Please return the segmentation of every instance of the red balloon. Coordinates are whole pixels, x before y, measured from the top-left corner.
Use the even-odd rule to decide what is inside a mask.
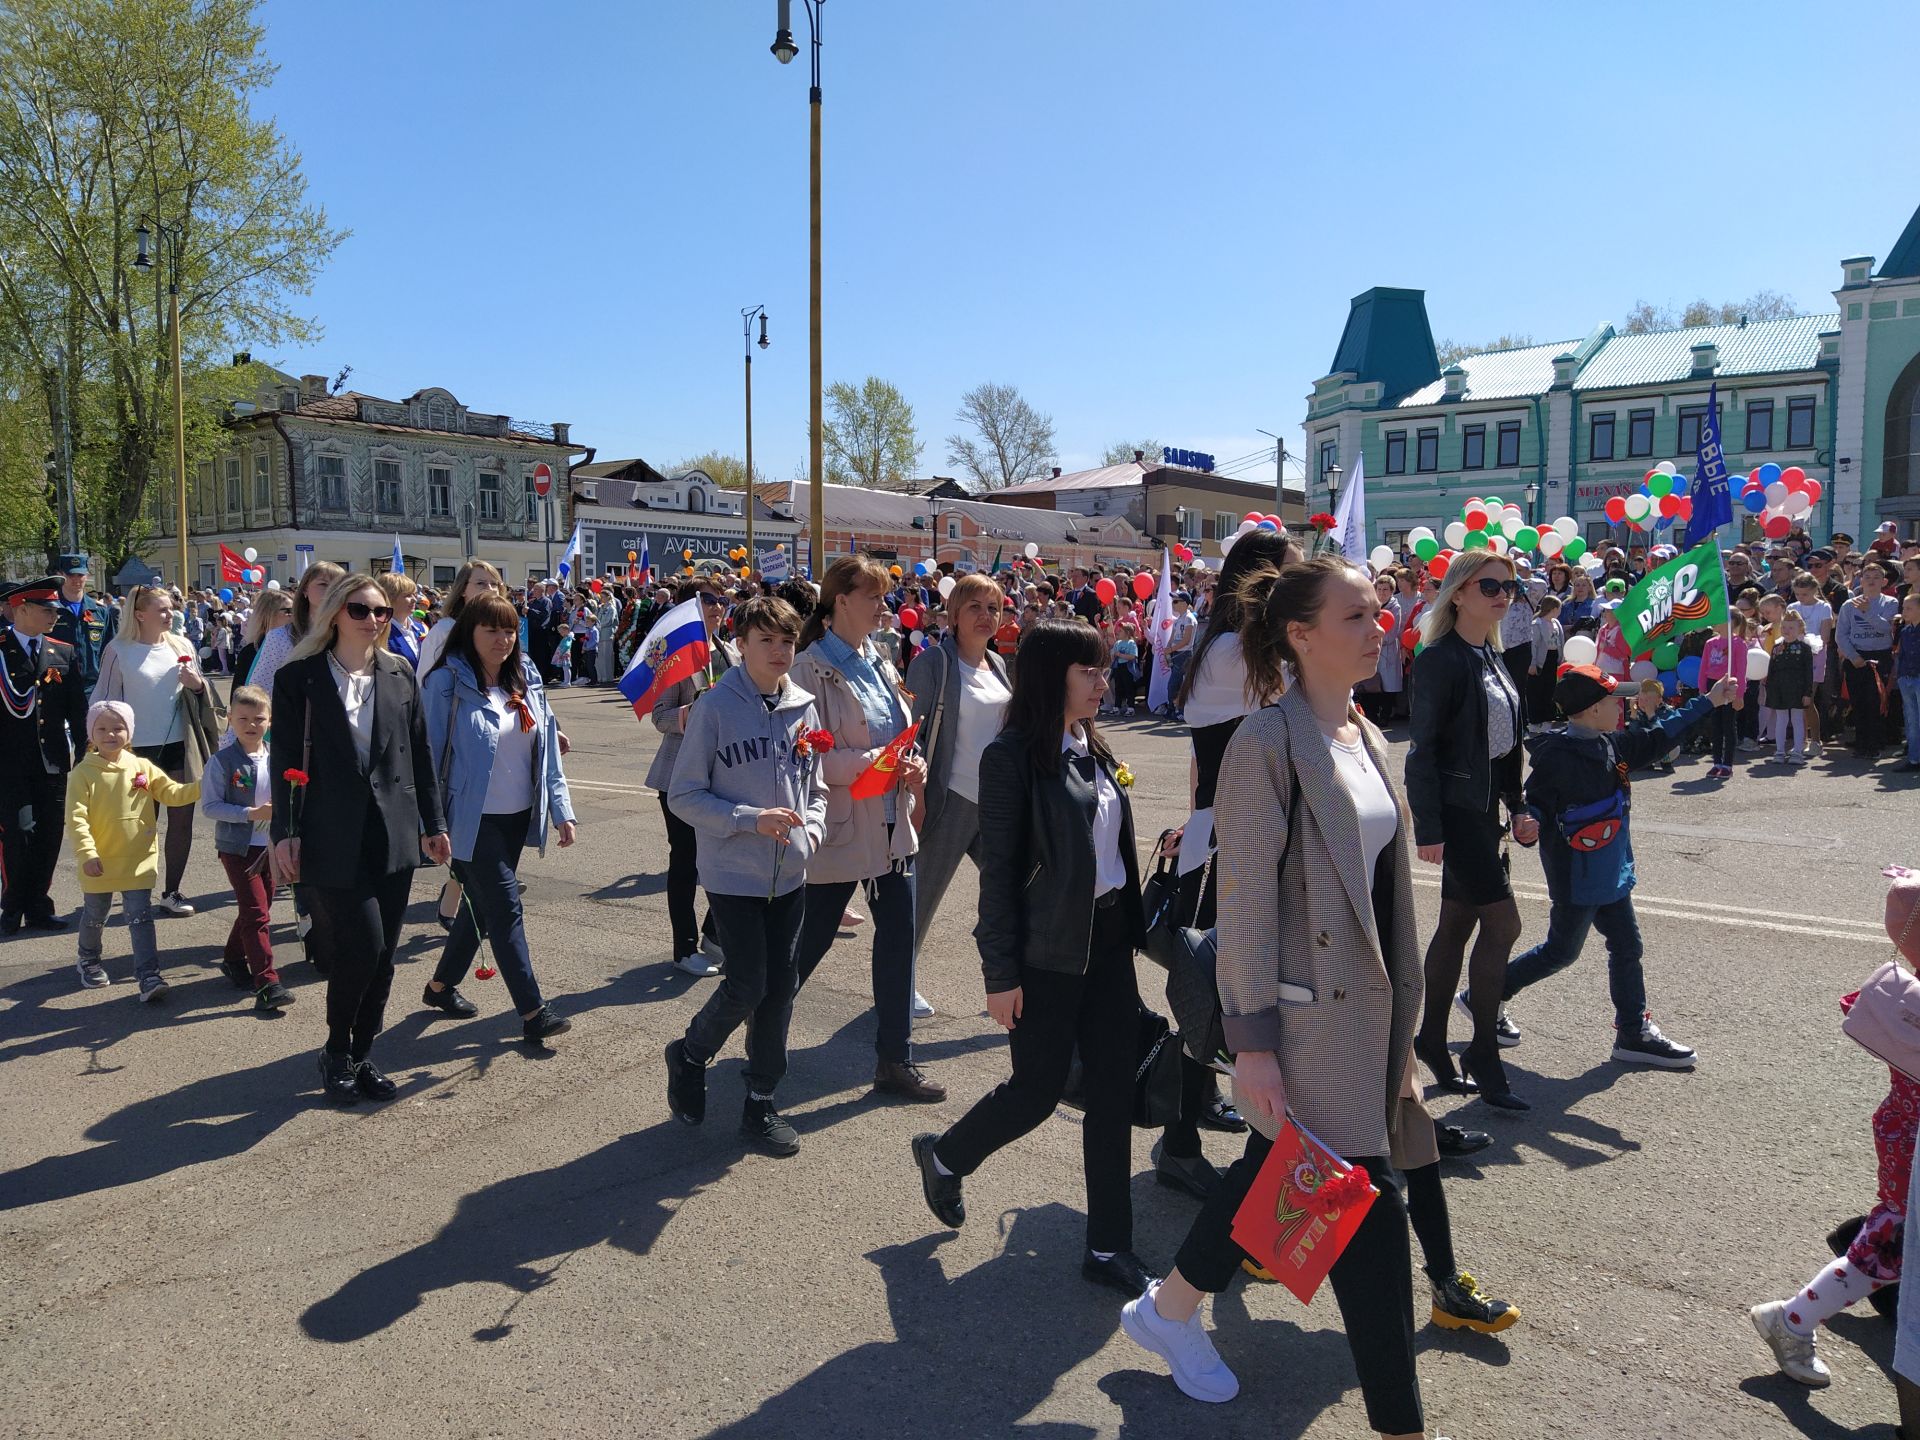
[[[1442,552],[1426,563],[1427,572],[1435,578],[1444,578],[1449,567],[1450,559],[1450,553]]]
[[[899,613],[900,622],[905,629],[912,630],[919,628],[921,619],[920,612],[912,606],[902,607]]]
[[[1266,517],[1258,512],[1247,512],[1242,519],[1245,521],[1257,525],[1260,521]]]
[[[1278,526],[1282,523],[1280,517],[1276,514],[1268,514],[1261,517],[1261,518]]]
[[[1621,496],[1612,496],[1605,502],[1605,513],[1609,521],[1616,524],[1623,522],[1626,518],[1625,498]]]
[[[1670,494],[1658,498],[1657,503],[1660,515],[1671,518],[1679,513],[1680,497]]]
[[[1154,576],[1147,572],[1143,571],[1135,574],[1132,581],[1132,587],[1134,594],[1143,601],[1153,594],[1156,583]]]
[[[1112,604],[1119,592],[1116,584],[1111,578],[1103,577],[1096,582],[1096,594],[1103,605]]]
[[[1386,633],[1390,633],[1394,630],[1395,621],[1393,612],[1389,610],[1381,610],[1376,617],[1379,627]]]
[[[1803,468],[1796,466],[1784,468],[1781,475],[1781,480],[1787,487],[1790,493],[1798,492],[1804,488],[1808,478]]]
[[[1468,531],[1473,532],[1484,530],[1487,524],[1487,514],[1483,509],[1465,513],[1464,524]]]
[[[1770,514],[1763,519],[1761,526],[1763,533],[1769,538],[1776,539],[1785,538],[1791,531],[1792,521],[1785,514]]]
[[[1183,563],[1191,563],[1194,558],[1194,552],[1184,544],[1178,544],[1174,551],[1176,559]]]
[[[1678,518],[1684,520],[1691,520],[1693,513],[1693,499],[1691,495],[1678,497],[1677,514]]]
[[[1808,478],[1804,483],[1804,492],[1810,501],[1817,502],[1823,493],[1823,484],[1816,479]]]
[[[589,581],[589,587],[592,592],[597,595],[601,593],[604,587],[604,583],[601,578],[595,577]]]

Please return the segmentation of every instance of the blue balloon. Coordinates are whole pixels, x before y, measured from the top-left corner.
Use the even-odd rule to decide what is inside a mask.
[[[1278,527],[1274,522],[1266,520],[1261,520],[1255,528],[1266,531],[1273,532],[1277,531]]]
[[[1670,494],[1676,497],[1682,497],[1688,492],[1688,477],[1676,473],[1672,478],[1673,483]]]
[[[925,561],[915,563],[915,574],[921,576],[925,576],[930,573],[928,565]]]
[[[1743,492],[1741,498],[1743,505],[1748,512],[1756,514],[1762,513],[1767,507],[1767,500],[1763,490],[1756,489]]]
[[[1769,462],[1759,467],[1758,475],[1762,488],[1781,479],[1783,469],[1777,464]]]
[[[1658,677],[1661,681],[1665,698],[1670,699],[1678,698],[1680,683],[1678,671],[1660,672]]]
[[[229,587],[222,587],[217,593],[223,603],[231,603],[234,599],[234,591]]]
[[[1674,674],[1681,685],[1691,688],[1698,689],[1701,665],[1701,656],[1689,656],[1681,659]]]

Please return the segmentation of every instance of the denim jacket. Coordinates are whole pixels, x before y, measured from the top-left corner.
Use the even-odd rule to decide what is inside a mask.
[[[465,861],[472,858],[499,737],[498,720],[465,658],[450,654],[423,680],[422,691],[429,739],[437,772],[443,779],[453,857]],[[543,854],[549,826],[575,820],[559,754],[557,722],[531,663],[523,658],[527,704],[535,720],[534,766],[535,794],[527,840]]]
[[[263,828],[257,835],[255,823],[246,816],[255,796],[256,769],[269,766],[269,751],[263,746],[258,755],[248,755],[231,737],[209,759],[202,773],[200,809],[215,822],[215,843],[218,853],[246,856],[251,848],[268,843]]]

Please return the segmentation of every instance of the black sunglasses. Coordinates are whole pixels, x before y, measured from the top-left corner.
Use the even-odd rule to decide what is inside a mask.
[[[1476,582],[1480,592],[1484,597],[1495,598],[1504,592],[1510,597],[1518,595],[1522,589],[1520,581],[1509,579],[1504,581],[1491,578],[1481,578]]]
[[[365,621],[371,618],[381,621],[388,621],[393,614],[392,607],[385,605],[369,605],[363,602],[347,601],[343,607],[350,618],[356,621]]]

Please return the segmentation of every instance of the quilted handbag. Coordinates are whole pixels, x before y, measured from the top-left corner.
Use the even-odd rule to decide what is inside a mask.
[[[1888,1065],[1920,1082],[1920,978],[1897,959],[1891,959],[1874,971],[1848,1006],[1842,1025],[1843,1033]]]

